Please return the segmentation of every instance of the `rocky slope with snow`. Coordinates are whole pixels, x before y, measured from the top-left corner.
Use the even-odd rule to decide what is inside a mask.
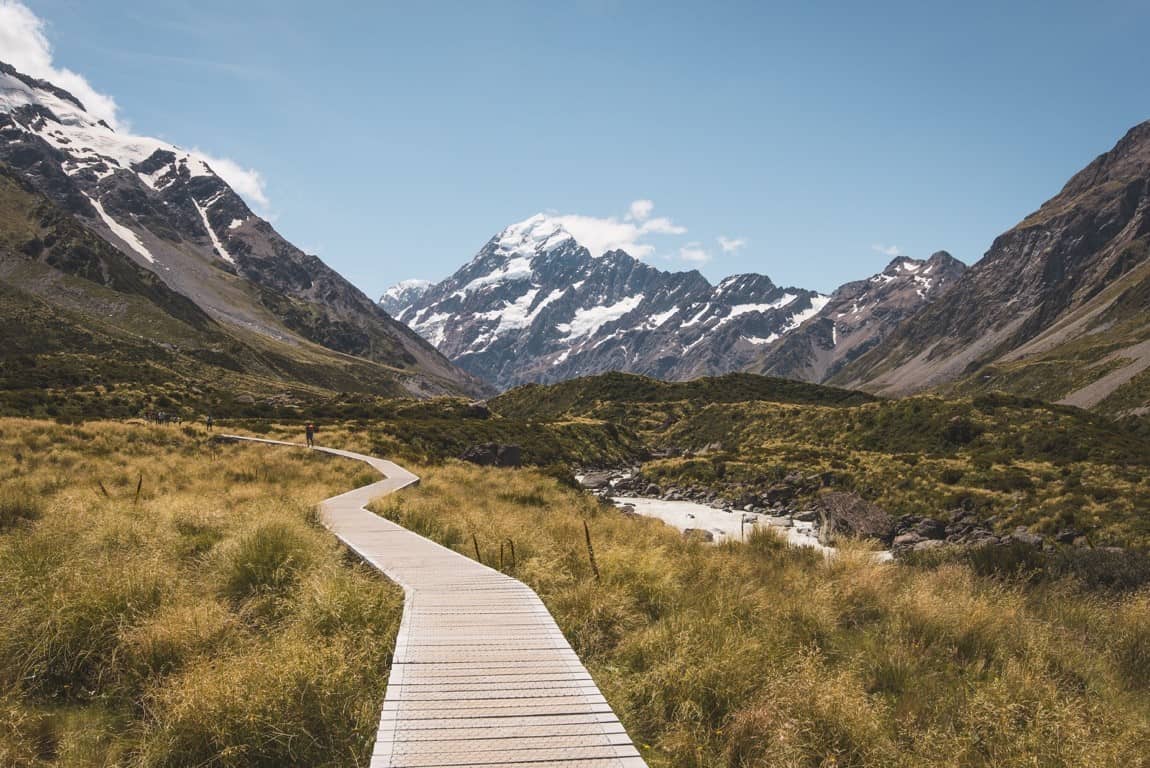
[[[460,366],[503,389],[530,382],[551,382],[614,370],[641,373],[667,379],[680,379],[728,368],[720,362],[739,354],[746,356],[817,311],[827,299],[810,290],[780,288],[761,275],[735,276],[714,287],[697,271],[674,273],[658,270],[618,250],[594,255],[553,219],[541,214],[509,227],[489,241],[470,262],[446,280],[425,290],[417,300],[395,316],[423,335]]]
[[[460,371],[424,340],[399,323],[317,257],[305,253],[281,237],[269,223],[252,212],[235,191],[198,154],[159,140],[118,133],[91,115],[73,95],[47,82],[26,76],[0,62],[0,159],[53,203],[195,305],[230,332],[278,344],[289,358],[295,349],[312,364],[346,365],[346,355],[378,364],[375,375],[388,382],[363,382],[364,389],[389,389],[394,382],[415,395],[485,391],[481,383]]]
[[[861,386],[885,394],[900,394],[932,387],[968,392],[1001,390],[1117,413],[1144,413],[1150,405],[1150,124],[1150,120],[1132,128],[1117,144],[1070,179],[1060,193],[1012,229],[996,239],[983,259],[969,269],[942,298],[928,305],[877,346],[832,376],[832,381],[847,386]]]
[[[698,272],[663,272],[618,250],[594,255],[553,219],[540,214],[509,227],[489,241],[470,262],[445,281],[433,286],[401,284],[388,291],[381,301],[398,319],[410,325],[460,366],[504,389],[528,382],[546,383],[616,370],[675,380],[769,366],[770,351],[795,334],[809,340],[819,336],[806,330],[831,309],[846,311],[853,296],[856,315],[838,321],[844,334],[843,349],[855,349],[871,343],[909,310],[948,286],[958,262],[940,257],[929,263],[903,259],[878,276],[839,290],[832,298],[807,289],[777,287],[766,275],[736,274],[713,286]],[[819,381],[834,365],[813,353],[803,356],[786,346],[792,362],[771,367],[771,373]],[[415,297],[406,307],[399,306],[407,295]]]
[[[863,280],[849,282],[835,290],[819,315],[766,348],[759,360],[744,368],[749,371],[822,383],[893,333],[907,318],[948,291],[966,270],[966,266],[945,251],[939,251],[924,261],[898,256],[881,272]]]

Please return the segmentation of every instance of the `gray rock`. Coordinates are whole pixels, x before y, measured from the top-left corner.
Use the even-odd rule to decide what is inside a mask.
[[[584,475],[579,483],[586,489],[597,490],[605,488],[610,485],[612,478],[612,473],[605,471],[598,471],[594,472],[589,472]]]
[[[800,512],[793,515],[793,519],[796,521],[805,522],[817,522],[820,518],[820,513],[816,510],[808,510]]]
[[[1044,544],[1044,539],[1041,535],[1030,532],[1024,528],[1020,527],[1009,535],[1009,539],[1014,542],[1029,546],[1040,547]]]
[[[914,526],[914,532],[926,539],[940,540],[944,538],[946,534],[946,527],[942,522],[928,518],[924,518]]]
[[[936,539],[927,539],[914,544],[912,548],[913,551],[918,552],[942,548],[947,546],[946,542]]]
[[[912,547],[926,540],[920,534],[913,532],[908,532],[896,536],[893,541],[893,547],[897,548]]]

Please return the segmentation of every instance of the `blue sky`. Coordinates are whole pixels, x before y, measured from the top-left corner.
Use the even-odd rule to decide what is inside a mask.
[[[245,189],[288,239],[318,255],[373,296],[400,278],[445,278],[504,226],[542,210],[578,216],[585,225],[633,237],[649,262],[666,269],[700,268],[711,280],[746,270],[766,273],[779,283],[825,290],[880,270],[896,251],[921,258],[941,248],[972,264],[998,235],[1059,190],[1069,176],[1150,114],[1150,3],[1140,0],[1084,2],[844,3],[558,1],[554,2],[309,2],[237,0],[23,0],[44,23],[56,66],[78,71],[97,91],[113,96],[126,127],[230,159],[250,170]],[[645,234],[634,224],[664,220]]]

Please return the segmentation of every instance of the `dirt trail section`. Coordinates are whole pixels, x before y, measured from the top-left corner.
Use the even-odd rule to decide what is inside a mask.
[[[646,768],[627,734],[538,596],[526,585],[373,514],[364,508],[370,501],[419,482],[419,478],[391,462],[347,451],[318,447],[319,451],[365,462],[383,474],[385,479],[321,502],[322,521],[344,544],[405,589],[405,605],[371,763],[372,768],[434,768],[531,764],[532,768]],[[232,439],[299,447],[295,444],[228,435]]]

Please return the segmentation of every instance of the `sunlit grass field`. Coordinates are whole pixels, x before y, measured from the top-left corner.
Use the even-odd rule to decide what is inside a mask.
[[[474,558],[519,577],[538,591],[652,766],[724,768],[879,766],[1150,766],[1150,591],[1100,591],[1074,579],[987,578],[964,562],[875,563],[863,545],[848,545],[835,560],[785,546],[770,534],[719,547],[690,542],[657,521],[626,517],[540,471],[483,469],[450,461],[408,465],[424,482],[375,504],[376,511]],[[361,464],[298,449],[212,443],[202,428],[92,422],[79,427],[9,419],[0,423],[0,732],[0,766],[350,766],[367,764],[402,606],[400,590],[348,557],[315,520],[315,501],[377,478]],[[354,424],[323,424],[319,443],[363,451],[384,448],[376,431]],[[266,435],[301,440],[289,426]]]
[[[0,419],[0,642],[0,766],[352,766],[368,764],[402,605],[400,590],[349,558],[315,520],[314,505],[318,500],[377,478],[367,467],[341,459],[289,449],[212,443],[201,428],[93,422],[80,426]]]
[[[748,543],[716,546],[690,542],[657,521],[623,515],[535,471],[482,469],[450,464],[420,469],[422,485],[375,503],[377,512],[475,558],[474,534],[484,563],[502,568],[537,589],[652,766],[744,767],[855,766],[1142,766],[1150,764],[1150,591],[1118,594],[1091,592],[1070,580],[1033,584],[980,577],[959,562],[920,566],[876,563],[860,545],[829,561],[809,550],[791,549],[766,532]],[[587,522],[600,578],[592,570],[583,524]]]

